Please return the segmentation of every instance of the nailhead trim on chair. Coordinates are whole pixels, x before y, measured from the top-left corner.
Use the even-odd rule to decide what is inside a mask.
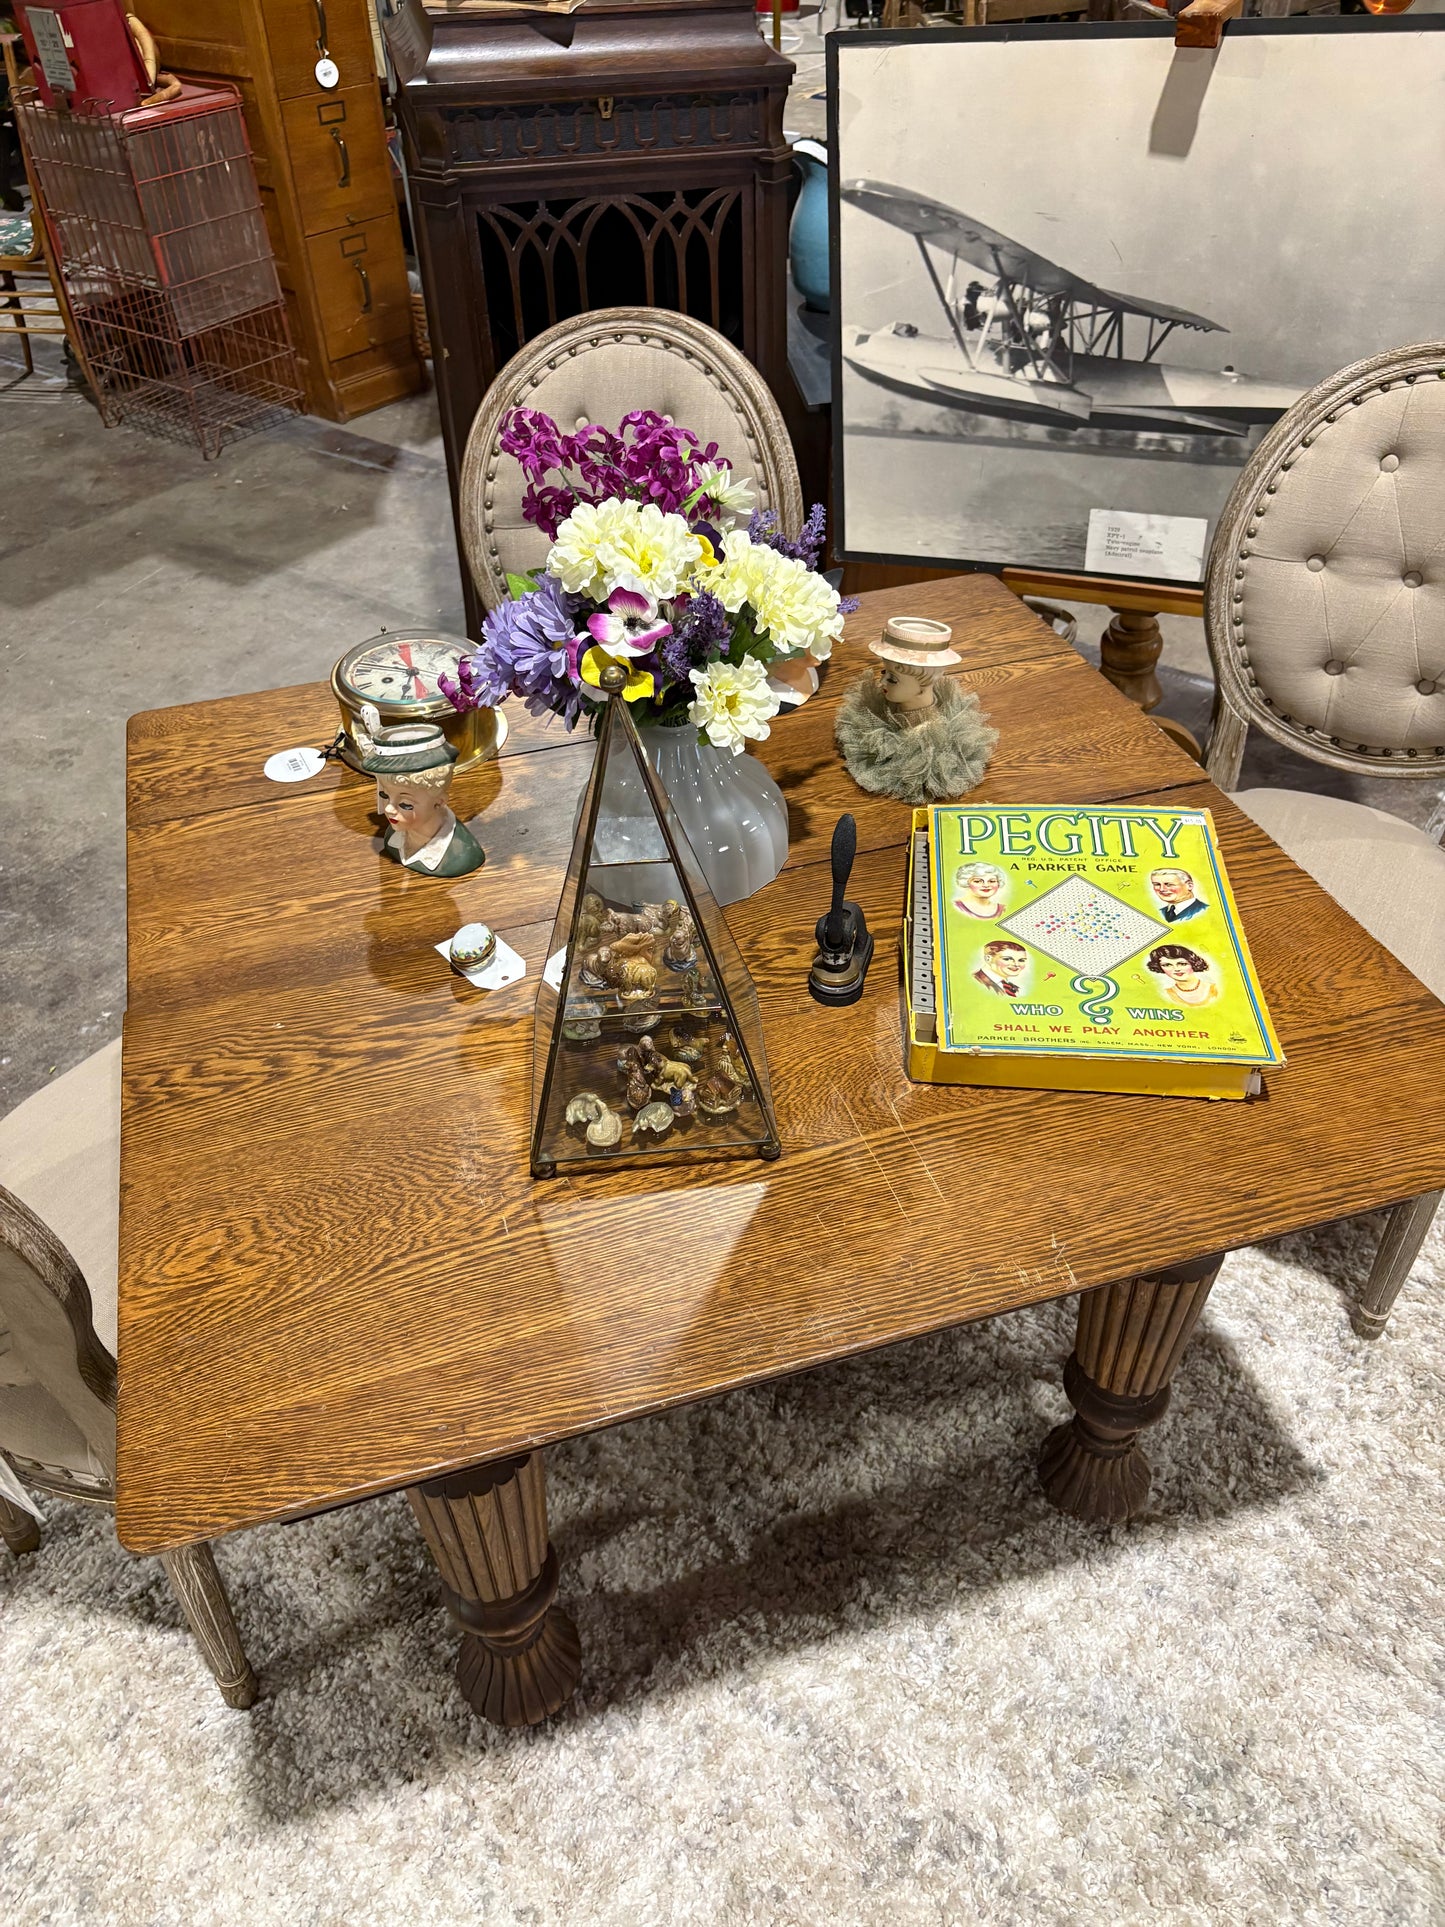
[[[1242,521],[1227,600],[1211,563],[1207,597],[1212,635],[1227,646],[1228,659],[1220,662],[1221,693],[1229,706],[1282,741],[1310,739],[1310,753],[1342,767],[1415,764],[1409,774],[1425,775],[1445,772],[1445,745],[1405,748],[1353,742],[1290,715],[1263,690],[1249,657],[1245,636],[1245,611],[1248,565],[1258,552],[1251,546],[1279,488],[1279,481],[1336,421],[1375,396],[1431,379],[1445,380],[1438,343],[1396,350],[1345,370],[1314,392],[1352,383],[1356,385],[1322,416],[1280,445],[1277,428],[1264,438],[1248,464],[1216,532],[1215,543],[1227,552],[1231,517],[1237,529]],[[1401,357],[1427,358],[1430,365],[1400,370]],[[1229,666],[1238,676],[1238,686],[1230,687]],[[1249,503],[1247,511],[1235,506],[1236,499]],[[1408,571],[1403,580],[1413,588],[1415,582]]]

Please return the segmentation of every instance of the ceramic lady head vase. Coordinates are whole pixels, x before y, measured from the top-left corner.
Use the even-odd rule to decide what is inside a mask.
[[[484,853],[466,826],[458,822],[450,806],[449,794],[457,752],[436,724],[424,723],[381,727],[377,709],[365,704],[356,733],[360,768],[377,780],[377,810],[387,826],[383,836],[383,853],[415,873],[454,878],[472,872],[485,862]]]

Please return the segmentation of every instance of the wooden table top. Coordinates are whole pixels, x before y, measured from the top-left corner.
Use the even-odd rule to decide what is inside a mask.
[[[527,1172],[533,1002],[591,748],[518,714],[502,759],[457,779],[458,814],[479,812],[486,868],[460,880],[421,879],[379,859],[370,843],[373,783],[334,765],[301,786],[272,785],[260,766],[274,749],[330,737],[336,712],[324,685],[149,712],[129,732],[129,1009],[125,1020],[120,1288],[119,1537],[138,1554],[308,1512],[906,1338],[1445,1185],[1445,1127],[1437,1094],[1445,1009],[1276,849],[1159,731],[992,579],[973,576],[865,598],[817,698],[777,723],[760,753],[789,795],[793,847],[778,880],[726,914],[759,989],[783,1158],[648,1166],[534,1181]],[[954,622],[971,683],[1002,736],[978,800],[1038,804],[1113,799],[1213,809],[1259,972],[1289,1060],[1252,1104],[913,1085],[903,1073],[897,953],[909,811],[856,790],[831,742],[835,706],[887,614],[904,607]],[[879,941],[862,1003],[828,1010],[806,995],[814,921],[828,901],[828,842],[841,809],[855,812],[860,852],[851,887]],[[484,994],[454,975],[431,946],[474,917],[490,922],[529,962],[526,981]]]

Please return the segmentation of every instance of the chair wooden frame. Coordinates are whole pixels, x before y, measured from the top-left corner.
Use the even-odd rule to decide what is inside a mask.
[[[469,433],[458,490],[458,515],[465,553],[478,593],[489,611],[508,599],[506,573],[495,540],[491,515],[494,485],[501,461],[500,430],[503,419],[516,407],[531,405],[531,397],[562,362],[606,341],[626,341],[675,354],[703,371],[747,425],[750,458],[761,506],[777,511],[784,530],[795,534],[803,517],[802,491],[790,437],[774,396],[751,363],[717,331],[687,315],[647,307],[615,307],[564,320],[536,337],[510,360],[483,397]],[[649,398],[640,393],[635,405],[645,407]]]
[[[0,1186],[0,1244],[16,1254],[34,1279],[57,1300],[75,1336],[75,1368],[87,1391],[114,1413],[116,1394],[116,1364],[95,1333],[89,1290],[77,1265],[50,1229],[13,1194]],[[247,1660],[209,1542],[201,1541],[159,1556],[203,1656],[228,1704],[238,1708],[250,1707],[257,1695],[257,1680]],[[113,1469],[91,1481],[63,1468],[41,1464],[0,1448],[0,1452],[25,1487],[92,1505],[114,1507]],[[0,1497],[0,1537],[16,1556],[36,1550],[41,1539],[35,1518]],[[107,1459],[113,1467],[113,1444]]]
[[[1212,730],[1205,765],[1208,776],[1226,792],[1237,788],[1249,729],[1255,725],[1278,742],[1312,760],[1337,769],[1373,776],[1439,780],[1445,773],[1445,744],[1426,750],[1352,744],[1294,719],[1272,701],[1265,686],[1268,678],[1250,658],[1243,614],[1244,562],[1282,474],[1346,411],[1389,389],[1422,381],[1445,380],[1445,340],[1407,345],[1352,364],[1310,389],[1268,432],[1240,474],[1217,525],[1206,572],[1204,628],[1216,682]],[[1443,1193],[1437,1191],[1397,1204],[1390,1212],[1369,1280],[1350,1316],[1362,1337],[1379,1338],[1431,1224]]]
[[[77,329],[41,197],[22,134],[20,138],[22,160],[30,193],[31,247],[25,255],[0,255],[0,338],[13,333],[20,339],[26,374],[34,374],[34,358],[30,343],[31,336],[64,337],[80,369],[97,398],[99,391]],[[20,43],[18,34],[0,34],[0,53],[13,102],[20,84],[15,48]],[[24,279],[43,284],[33,287],[19,285]]]

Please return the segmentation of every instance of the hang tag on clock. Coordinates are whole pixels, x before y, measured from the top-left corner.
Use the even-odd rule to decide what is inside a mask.
[[[299,746],[275,753],[264,763],[264,774],[273,781],[289,783],[304,780],[318,773],[324,766],[326,759],[319,750],[308,746]]]
[[[323,55],[315,64],[314,72],[316,81],[322,88],[330,90],[337,87],[340,77],[338,64],[328,55]]]

